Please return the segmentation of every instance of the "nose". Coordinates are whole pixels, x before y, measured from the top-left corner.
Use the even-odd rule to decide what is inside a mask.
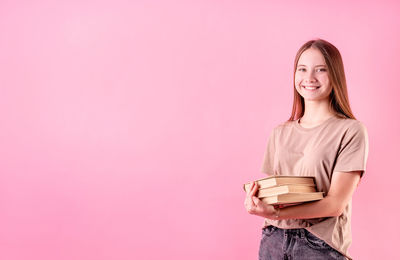
[[[304,80],[307,82],[315,82],[316,80],[314,74],[314,72],[313,71],[309,71],[305,76]]]

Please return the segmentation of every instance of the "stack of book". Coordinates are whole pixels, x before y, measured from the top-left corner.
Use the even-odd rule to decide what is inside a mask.
[[[323,192],[317,192],[314,177],[310,176],[293,176],[275,175],[268,177],[264,178],[254,181],[257,183],[259,188],[256,194],[257,197],[269,204],[277,205],[282,204],[296,204],[311,201],[319,200],[323,198]],[[247,183],[242,186],[246,192],[250,189],[252,183]]]

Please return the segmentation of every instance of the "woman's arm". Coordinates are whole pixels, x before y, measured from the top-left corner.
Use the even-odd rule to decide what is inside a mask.
[[[258,188],[258,185],[253,185],[251,190],[247,194],[245,202],[245,207],[249,213],[272,219],[304,219],[335,216],[340,216],[351,198],[360,180],[361,171],[354,171],[350,172],[335,172],[332,177],[330,189],[326,197],[321,200],[288,207],[279,209],[275,209],[272,205],[267,204],[256,197],[255,194]]]
[[[303,219],[336,216],[340,216],[351,198],[359,182],[361,171],[354,171],[352,172],[335,172],[332,177],[331,185],[327,196],[321,200],[280,209],[279,215],[277,219],[290,219],[294,218],[299,219]]]

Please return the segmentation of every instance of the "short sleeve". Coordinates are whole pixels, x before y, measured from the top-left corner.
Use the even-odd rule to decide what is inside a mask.
[[[273,166],[274,166],[275,146],[275,129],[273,129],[269,136],[267,144],[267,146],[264,152],[262,164],[261,168],[261,172],[265,173],[269,175],[273,175],[274,173]]]
[[[366,166],[369,148],[368,134],[365,126],[360,122],[356,120],[356,123],[349,127],[342,138],[342,141],[337,155],[336,162],[333,172],[343,172],[358,171],[362,171],[361,176],[362,177],[366,170]]]

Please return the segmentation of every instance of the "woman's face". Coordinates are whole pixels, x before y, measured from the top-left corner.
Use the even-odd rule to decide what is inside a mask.
[[[322,54],[318,49],[314,48],[309,48],[303,52],[299,58],[295,74],[295,86],[297,91],[305,100],[312,101],[318,101],[328,99],[331,92],[332,88],[330,84],[328,74],[328,70],[326,65],[325,60]]]

